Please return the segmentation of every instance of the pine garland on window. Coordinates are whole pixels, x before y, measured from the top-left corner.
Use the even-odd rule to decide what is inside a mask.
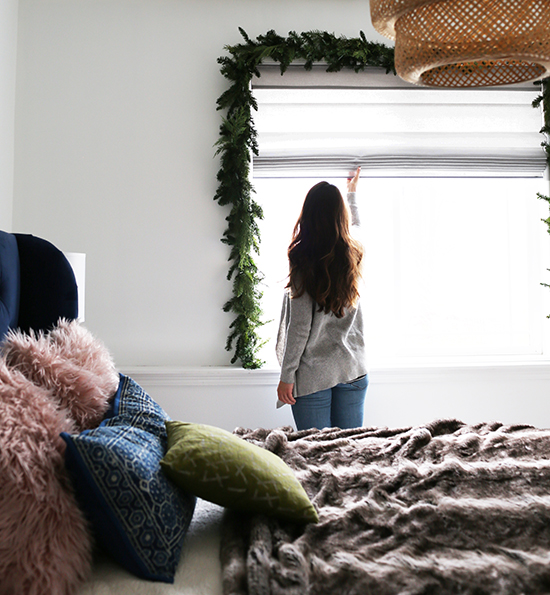
[[[261,290],[262,276],[254,261],[254,255],[259,253],[260,238],[258,220],[263,218],[262,209],[253,199],[254,190],[250,181],[252,155],[258,155],[257,135],[254,125],[252,114],[258,107],[251,90],[251,80],[254,75],[259,76],[258,66],[266,59],[279,63],[282,75],[293,61],[301,61],[306,70],[311,70],[314,63],[326,63],[328,72],[334,72],[349,68],[359,72],[368,67],[382,67],[394,73],[394,49],[368,40],[362,31],[359,38],[338,37],[326,32],[314,31],[298,34],[291,31],[286,39],[271,31],[253,40],[240,28],[244,43],[224,48],[231,55],[218,58],[222,75],[230,81],[230,86],[217,100],[218,110],[227,110],[222,121],[216,154],[220,156],[221,165],[217,177],[219,184],[214,198],[221,205],[231,207],[222,241],[230,246],[228,281],[233,279],[233,296],[222,309],[235,315],[226,344],[227,351],[235,350],[231,363],[239,360],[244,368],[259,368],[264,363],[256,356],[262,345],[256,330],[262,325]]]
[[[220,137],[216,145],[221,164],[217,176],[219,184],[214,198],[221,206],[231,206],[222,240],[230,247],[228,280],[233,279],[233,297],[225,303],[223,310],[235,314],[225,348],[234,351],[231,364],[239,360],[244,368],[259,368],[264,363],[256,356],[262,345],[256,330],[262,325],[261,290],[262,276],[254,261],[254,255],[259,253],[260,239],[258,221],[263,218],[262,208],[253,200],[254,189],[250,181],[252,155],[258,155],[257,135],[252,115],[258,108],[251,89],[252,76],[260,74],[258,68],[266,59],[279,63],[282,75],[294,61],[299,61],[309,71],[315,63],[325,63],[327,72],[336,72],[346,68],[359,72],[368,67],[381,67],[394,74],[394,49],[375,42],[369,42],[361,30],[359,38],[348,38],[321,31],[312,31],[299,34],[291,31],[286,39],[271,31],[252,40],[243,29],[239,29],[245,43],[224,47],[229,54],[218,59],[222,75],[230,82],[230,86],[217,100],[218,109],[227,111],[220,127]],[[550,78],[543,80],[539,98],[533,103],[534,107],[543,106],[545,139],[542,143],[550,167]],[[544,220],[550,234],[550,217]],[[550,202],[550,197],[538,194],[540,198]]]
[[[547,78],[542,81],[541,88],[541,93],[533,103],[533,107],[537,108],[542,105],[543,113],[543,126],[540,132],[544,135],[545,139],[541,144],[546,153],[548,167],[550,167],[550,93],[550,78]],[[550,207],[550,196],[543,195],[539,193],[537,193],[538,198],[547,201]],[[547,230],[550,235],[550,217],[542,220],[547,226]],[[550,288],[550,284],[542,283],[543,286]],[[550,314],[546,317],[550,318]]]

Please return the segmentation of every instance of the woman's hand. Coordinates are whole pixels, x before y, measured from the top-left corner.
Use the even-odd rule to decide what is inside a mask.
[[[277,391],[278,399],[282,402],[286,404],[292,405],[296,403],[293,393],[294,383],[285,383],[281,381],[277,387]]]
[[[356,192],[357,188],[358,181],[360,176],[361,167],[359,166],[356,171],[353,177],[347,179],[347,189],[348,193]]]

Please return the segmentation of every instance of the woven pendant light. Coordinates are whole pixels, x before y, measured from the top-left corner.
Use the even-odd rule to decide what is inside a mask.
[[[417,84],[440,87],[475,87],[511,84],[544,78],[550,74],[550,0],[370,0],[371,16],[374,28],[380,33],[395,40],[395,65],[397,73],[404,80]]]

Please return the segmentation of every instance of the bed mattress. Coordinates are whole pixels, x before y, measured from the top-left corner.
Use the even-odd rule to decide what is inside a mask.
[[[96,556],[93,574],[90,580],[78,591],[79,595],[222,595],[221,569],[219,556],[220,542],[220,530],[224,509],[214,504],[198,499],[195,511],[184,545],[179,566],[173,584],[143,580],[135,577],[106,556]]]

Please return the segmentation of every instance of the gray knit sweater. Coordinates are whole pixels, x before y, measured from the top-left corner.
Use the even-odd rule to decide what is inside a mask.
[[[288,292],[284,296],[276,348],[277,355],[281,368],[280,381],[294,384],[294,394],[298,397],[329,388],[341,383],[349,382],[367,373],[362,310],[360,301],[356,308],[348,309],[341,319],[330,313],[318,312],[319,308],[307,292],[298,298],[291,298]],[[354,192],[347,195],[352,217],[352,224],[359,224]]]

